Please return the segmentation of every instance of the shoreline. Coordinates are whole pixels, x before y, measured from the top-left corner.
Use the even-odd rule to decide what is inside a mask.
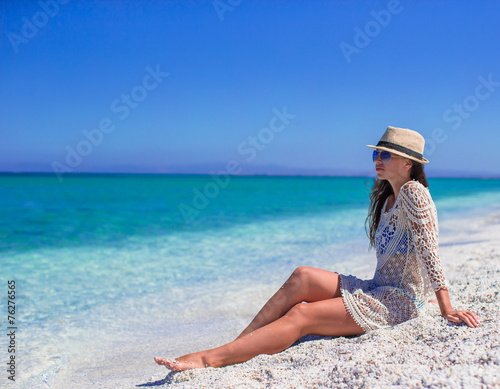
[[[310,388],[333,387],[345,388],[358,387],[477,387],[500,388],[500,350],[498,285],[500,281],[500,215],[495,214],[466,220],[466,230],[447,231],[440,239],[440,253],[449,287],[451,301],[455,309],[466,309],[476,312],[482,321],[477,329],[448,322],[439,315],[439,308],[434,304],[428,304],[422,316],[387,330],[380,330],[352,338],[306,337],[288,349],[276,355],[260,355],[244,363],[217,369],[211,368],[172,373],[154,363],[153,356],[174,357],[178,355],[163,355],[161,343],[152,345],[129,345],[117,355],[110,356],[105,365],[98,366],[94,363],[107,357],[99,354],[88,368],[62,374],[51,387],[69,387],[131,388],[138,387],[201,388],[232,388],[291,387]],[[205,334],[197,332],[191,339],[185,339],[187,349],[196,344],[201,349],[206,345]],[[219,337],[231,338],[231,334],[221,333]],[[119,363],[125,355],[128,364]],[[172,341],[183,342],[181,338]]]

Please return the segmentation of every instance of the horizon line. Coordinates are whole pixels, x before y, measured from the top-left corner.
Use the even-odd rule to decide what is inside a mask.
[[[200,173],[166,173],[144,172],[140,173],[134,172],[72,172],[70,173],[65,173],[65,176],[209,176],[224,176],[220,174]],[[248,173],[240,174],[224,174],[233,177],[243,176],[241,177],[325,177],[360,178],[375,178],[375,176],[356,174],[281,174],[271,173],[273,174],[261,173],[256,174]],[[462,178],[491,179],[500,179],[500,175],[478,174],[472,174],[460,176],[454,175],[446,175],[440,174],[435,176],[426,174],[428,178]],[[48,176],[52,175],[56,176],[55,172],[16,172],[0,171],[0,176]]]

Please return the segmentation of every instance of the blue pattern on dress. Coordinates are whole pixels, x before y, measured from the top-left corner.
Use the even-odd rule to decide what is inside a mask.
[[[392,245],[390,244],[394,236],[396,231],[394,227],[390,225],[387,225],[379,236],[379,240],[376,245],[378,254],[382,255],[386,253],[387,248]],[[404,253],[404,254],[413,252],[414,248],[412,244],[410,249],[410,245],[412,241],[411,236],[411,232],[407,230],[404,230],[399,241],[394,247],[395,252],[392,254]]]

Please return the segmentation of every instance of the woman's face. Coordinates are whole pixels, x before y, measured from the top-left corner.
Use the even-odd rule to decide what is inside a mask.
[[[378,178],[382,180],[397,181],[408,179],[410,178],[410,173],[412,165],[412,161],[407,158],[400,156],[391,153],[391,161],[384,163],[381,159],[380,154],[376,157],[375,161],[375,167]]]

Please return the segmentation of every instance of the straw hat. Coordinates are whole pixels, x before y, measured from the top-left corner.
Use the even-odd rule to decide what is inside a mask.
[[[370,145],[366,146],[370,148],[380,150],[385,150],[397,155],[405,157],[422,164],[425,164],[429,162],[423,155],[425,140],[418,132],[407,129],[393,127],[389,126],[376,146]]]

